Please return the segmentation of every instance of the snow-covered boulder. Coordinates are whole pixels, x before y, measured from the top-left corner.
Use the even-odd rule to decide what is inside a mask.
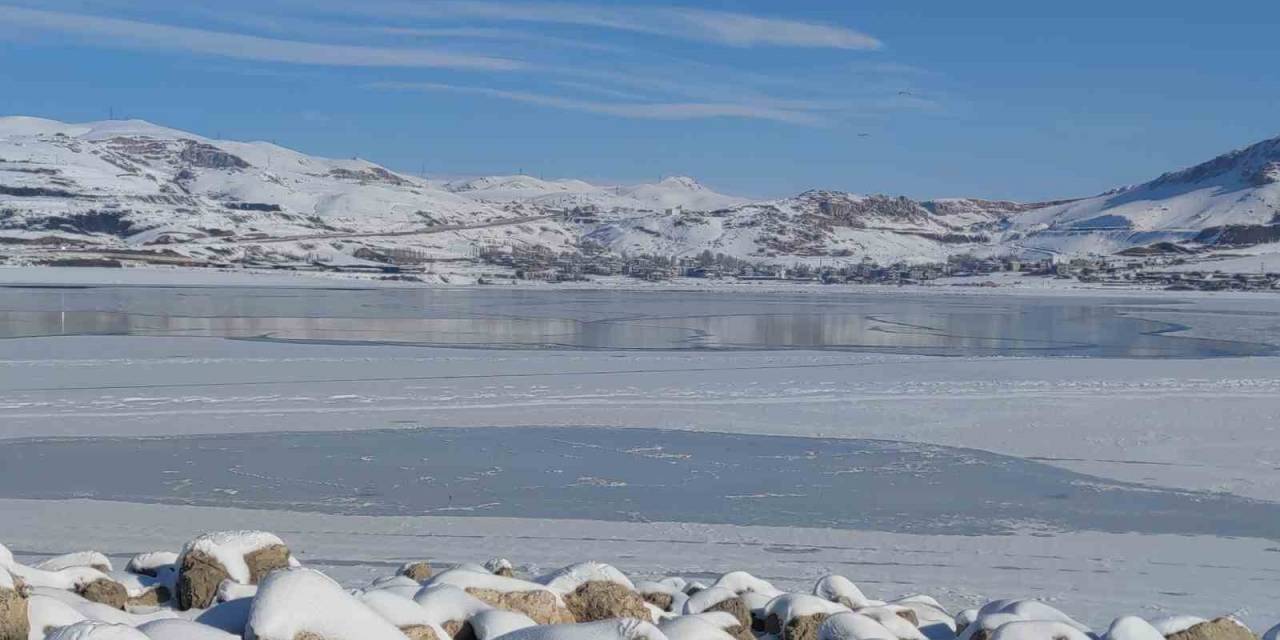
[[[419,605],[413,600],[397,594],[389,590],[374,590],[364,592],[358,596],[361,602],[392,624],[412,640],[448,640],[448,635],[442,627],[435,623],[426,609]]]
[[[86,619],[94,621],[135,626],[154,620],[178,617],[173,611],[162,609],[143,612],[130,612],[104,604],[91,601],[71,591],[45,587],[35,587],[31,589],[32,597],[41,596],[57,600],[69,606]]]
[[[469,621],[476,640],[492,640],[518,630],[536,626],[536,622],[520,613],[496,609],[492,609],[475,614]]]
[[[767,581],[756,577],[744,571],[735,571],[723,575],[713,586],[726,588],[740,595],[747,593],[756,593],[771,599],[784,593]]]
[[[851,580],[843,576],[832,574],[821,578],[815,585],[813,594],[826,600],[841,604],[851,609],[856,609],[875,605]]]
[[[723,587],[710,587],[699,591],[687,597],[683,611],[686,615],[713,612],[721,612],[731,614],[738,622],[739,628],[738,632],[730,631],[733,635],[749,640],[753,626],[753,619],[752,610],[743,598],[730,589]]]
[[[541,624],[558,624],[576,621],[565,600],[559,594],[543,584],[496,575],[485,571],[478,572],[466,569],[451,569],[435,576],[428,582],[428,586],[450,585],[457,588],[495,608],[521,613]]]
[[[577,622],[591,622],[621,618],[652,621],[652,615],[646,602],[638,593],[616,582],[606,581],[590,581],[584,583],[572,592],[563,596],[565,602]]]
[[[229,579],[242,584],[259,584],[270,572],[294,565],[290,552],[281,539],[273,534],[257,531],[231,531],[204,534],[190,541],[184,546],[179,559],[178,604],[181,609],[206,608],[215,602],[218,588],[223,581]]]
[[[160,578],[166,572],[171,572],[176,575],[180,554],[164,551],[138,553],[130,559],[125,568],[125,572],[146,576]]]
[[[1105,640],[1163,640],[1164,636],[1152,625],[1144,619],[1136,616],[1124,616],[1114,620],[1104,635]]]
[[[644,600],[665,612],[678,613],[684,610],[684,606],[688,599],[677,584],[672,582],[663,582],[643,581],[636,583],[636,590]]]
[[[122,610],[126,610],[129,598],[128,590],[123,585],[105,576],[76,588],[77,593],[89,601],[98,603]]]
[[[995,629],[991,636],[991,640],[1092,640],[1092,637],[1074,626],[1061,621],[1039,620],[1019,620],[1004,624]]]
[[[577,622],[591,622],[610,619],[623,618],[651,621],[652,617],[644,599],[636,592],[634,584],[620,571],[611,565],[595,562],[583,562],[563,568],[538,579],[540,583],[561,595]]]
[[[735,638],[720,627],[699,616],[682,616],[663,621],[658,628],[671,640],[735,640]]]
[[[452,638],[465,638],[474,635],[470,626],[470,620],[478,614],[493,609],[492,605],[468,593],[461,588],[447,584],[438,584],[424,586],[413,599],[427,614],[426,621],[441,628]]]
[[[49,571],[57,571],[72,567],[89,567],[105,573],[111,572],[113,568],[111,561],[106,555],[96,551],[80,551],[51,557],[35,565],[34,568]]]
[[[929,596],[918,594],[901,598],[890,603],[886,606],[909,608],[915,615],[914,625],[930,640],[952,640],[957,635],[957,622],[937,600]]]
[[[483,566],[492,574],[506,577],[514,577],[514,567],[512,563],[505,558],[494,558],[487,561]]]
[[[29,640],[40,640],[57,628],[72,625],[88,619],[69,605],[59,600],[45,596],[37,595],[32,595],[28,601],[27,617],[29,625]]]
[[[129,625],[108,623],[89,620],[76,623],[72,625],[59,628],[46,636],[46,640],[150,640],[144,633]]]
[[[635,591],[635,586],[627,576],[613,566],[597,562],[582,562],[565,567],[540,577],[536,581],[561,594],[566,594],[577,590],[580,586],[589,582],[611,582],[622,586],[631,591]]]
[[[765,621],[766,631],[784,640],[817,640],[819,627],[831,615],[850,611],[847,607],[812,595],[800,594],[783,594],[772,599],[765,607]]]
[[[337,583],[320,572],[303,568],[292,568],[271,572],[261,582],[257,596],[253,599],[244,636],[245,640],[404,640],[405,636],[397,627],[347,592]]]
[[[397,571],[397,576],[404,576],[418,583],[423,583],[429,580],[434,574],[432,567],[427,561],[416,561],[403,564]]]
[[[666,636],[652,623],[634,619],[618,619],[580,624],[546,625],[524,628],[499,637],[503,640],[667,640]]]
[[[25,587],[20,580],[15,578],[7,569],[0,567],[0,640],[27,640],[29,631],[28,616],[28,599]]]
[[[1251,630],[1241,622],[1231,617],[1220,617],[1213,620],[1199,623],[1188,628],[1165,636],[1167,640],[1258,640]]]
[[[239,636],[211,626],[191,621],[180,619],[167,619],[148,622],[137,628],[152,640],[239,640]]]
[[[891,632],[899,640],[928,640],[917,627],[918,620],[914,611],[906,607],[889,605],[859,608],[856,612],[875,620]]]
[[[997,600],[986,604],[979,610],[974,621],[966,626],[960,636],[961,640],[986,640],[1002,626],[1014,622],[1051,622],[1062,623],[1084,634],[1090,634],[1090,629],[1052,606],[1036,600]]]
[[[843,612],[828,616],[818,628],[818,640],[895,640],[896,636],[888,629],[872,618],[854,612]]]
[[[1196,616],[1184,615],[1174,615],[1151,620],[1150,623],[1154,627],[1164,636],[1169,636],[1179,632],[1184,631],[1194,626],[1208,621],[1207,619]]]

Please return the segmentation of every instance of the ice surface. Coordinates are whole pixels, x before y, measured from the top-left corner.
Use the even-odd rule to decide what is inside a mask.
[[[1028,526],[1124,532],[1203,534],[1280,538],[1280,505],[1215,493],[1178,491],[1111,481],[1059,469],[1048,464],[974,450],[877,440],[804,438],[656,430],[524,427],[520,428],[387,430],[350,433],[294,433],[161,438],[13,440],[0,447],[0,497],[55,499],[85,497],[112,500],[317,511],[335,514],[501,516],[633,521],[691,522],[869,529],[909,533],[1001,533]],[[237,580],[248,581],[242,553],[279,540],[265,535],[200,543],[217,552]],[[448,571],[432,580],[438,582],[530,584],[481,571]],[[729,590],[775,595],[766,584],[747,576],[729,576]],[[338,476],[316,458],[342,465]],[[104,465],[114,473],[96,473]]]

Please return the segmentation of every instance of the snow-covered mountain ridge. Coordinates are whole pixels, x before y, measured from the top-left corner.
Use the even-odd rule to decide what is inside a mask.
[[[571,251],[588,241],[618,253],[682,256],[708,251],[763,261],[871,258],[881,262],[939,260],[960,251],[1007,252],[1107,253],[1160,241],[1201,245],[1273,242],[1280,237],[1280,137],[1148,181],[1087,199],[1032,204],[965,198],[918,201],[903,197],[813,190],[788,198],[761,201],[721,194],[685,176],[669,177],[650,185],[604,186],[573,179],[549,180],[520,175],[441,181],[404,175],[366,161],[317,158],[267,143],[215,140],[137,120],[71,124],[36,118],[0,117],[0,244],[25,248],[77,244],[116,249],[159,251],[186,257],[224,261],[288,261],[359,262],[398,248],[441,259],[463,258],[494,244]]]

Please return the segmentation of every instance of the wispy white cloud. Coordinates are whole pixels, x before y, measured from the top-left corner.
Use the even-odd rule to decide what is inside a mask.
[[[527,63],[512,59],[415,48],[395,48],[338,44],[327,44],[278,39],[79,14],[39,10],[0,5],[0,21],[12,27],[108,38],[113,45],[165,49],[251,60],[299,64],[358,67],[449,68],[473,70],[506,71],[527,68]]]
[[[483,27],[369,27],[360,29],[367,33],[372,33],[428,39],[448,39],[494,41],[505,43],[525,43],[535,45],[560,48],[619,53],[634,53],[632,49],[580,39],[558,37],[505,28]]]
[[[429,3],[411,3],[400,1],[329,4],[336,10],[385,15],[405,15],[428,19],[466,18],[497,22],[530,22],[585,26],[741,47],[764,46],[874,50],[882,48],[884,43],[874,37],[848,27],[739,13],[667,6],[630,7],[612,3],[605,5],[551,2],[506,2],[490,0],[442,0]]]
[[[823,125],[827,120],[813,113],[752,104],[724,102],[604,102],[522,91],[507,90],[485,87],[463,86],[440,83],[418,83],[382,82],[369,85],[378,89],[458,93],[484,96],[552,108],[630,118],[661,120],[683,120],[717,118],[738,118],[768,120],[792,124]]]

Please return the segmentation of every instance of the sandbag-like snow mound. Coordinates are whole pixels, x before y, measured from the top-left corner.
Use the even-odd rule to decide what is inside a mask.
[[[578,624],[548,625],[525,628],[500,636],[501,640],[668,640],[666,636],[653,623],[632,619],[620,619]]]
[[[288,549],[280,538],[270,533],[258,531],[230,531],[204,534],[188,542],[183,548],[178,562],[179,572],[177,588],[180,609],[206,608],[215,602],[219,586],[226,579],[242,584],[257,584],[272,571],[292,566],[294,562]]]
[[[324,574],[305,568],[275,570],[264,578],[252,603],[244,636],[245,640],[403,640],[405,636],[397,627],[361,602]]]
[[[92,621],[84,621],[68,626],[59,628],[46,636],[46,640],[150,640],[147,635],[135,628],[127,625]]]

